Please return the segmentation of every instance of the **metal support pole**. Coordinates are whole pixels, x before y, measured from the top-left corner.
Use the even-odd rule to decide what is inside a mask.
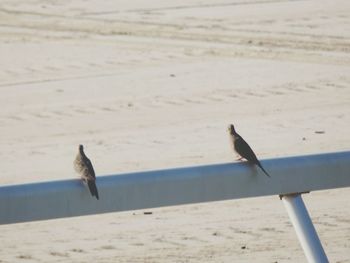
[[[280,196],[287,210],[289,216],[305,254],[308,262],[317,263],[328,263],[328,260],[313,224],[303,201],[300,193],[295,194],[291,194]]]

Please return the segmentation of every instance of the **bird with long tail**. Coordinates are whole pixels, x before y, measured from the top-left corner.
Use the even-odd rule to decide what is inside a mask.
[[[79,151],[74,161],[74,167],[76,171],[76,172],[80,174],[83,181],[88,187],[91,194],[91,195],[96,197],[96,199],[99,199],[99,196],[96,184],[96,178],[94,169],[90,160],[85,154],[83,145],[79,145]]]
[[[269,178],[270,176],[263,167],[253,151],[246,141],[237,133],[235,129],[233,124],[230,124],[228,128],[228,129],[230,136],[234,149],[240,156],[248,161],[248,162],[258,166]]]

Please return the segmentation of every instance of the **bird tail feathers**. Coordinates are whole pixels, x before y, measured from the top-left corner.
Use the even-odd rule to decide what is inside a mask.
[[[91,195],[96,197],[97,200],[99,200],[99,197],[97,187],[95,181],[89,180],[88,181],[88,185]]]
[[[263,167],[259,161],[258,162],[257,164],[263,172],[269,177],[271,177],[266,171]]]

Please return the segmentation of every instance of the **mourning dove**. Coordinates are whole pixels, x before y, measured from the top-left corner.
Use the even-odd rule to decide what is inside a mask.
[[[84,152],[83,145],[79,145],[79,151],[75,159],[74,163],[74,167],[77,173],[79,173],[83,182],[87,184],[89,189],[92,196],[95,196],[98,200],[99,198],[98,191],[95,183],[96,179],[95,173],[91,162]]]
[[[228,128],[229,134],[230,132],[230,137],[232,141],[234,149],[241,157],[245,159],[249,162],[260,167],[263,172],[269,177],[271,176],[265,171],[260,162],[251,148],[248,144],[235,130],[234,126],[231,123]]]

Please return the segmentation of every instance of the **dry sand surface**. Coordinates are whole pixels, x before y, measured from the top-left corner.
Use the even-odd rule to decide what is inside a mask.
[[[218,1],[200,0],[100,1],[72,0],[58,1],[30,0],[0,0],[0,131],[1,185],[77,177],[71,166],[79,143],[83,143],[99,175],[132,171],[234,161],[235,157],[229,147],[226,129],[228,123],[233,122],[261,158],[349,150],[350,118],[350,4],[349,0],[329,1],[254,0],[250,1],[226,0]],[[306,262],[283,205],[276,196],[202,204],[153,209],[151,216],[138,211],[12,225],[0,226],[0,262]],[[350,262],[350,188],[310,193],[305,199],[330,261],[341,263]]]

